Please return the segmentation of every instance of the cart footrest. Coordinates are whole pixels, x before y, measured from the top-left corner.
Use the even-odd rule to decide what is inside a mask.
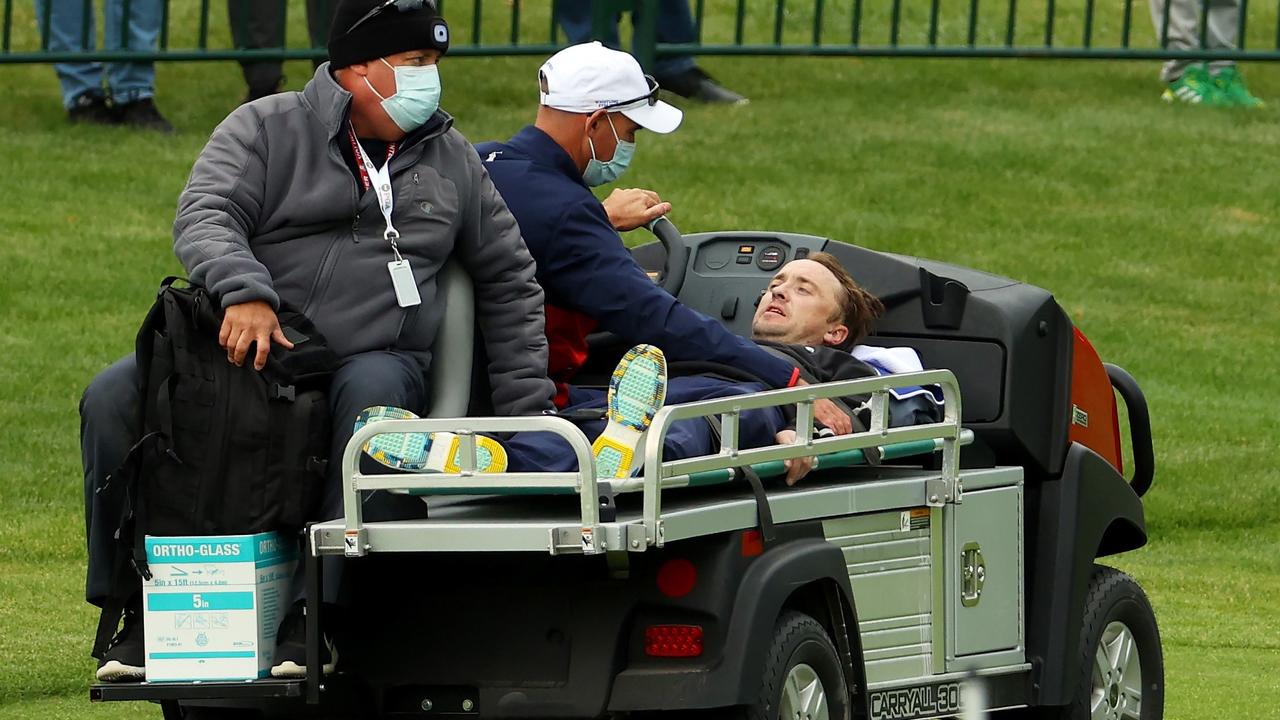
[[[302,698],[305,693],[305,681],[301,679],[260,679],[243,681],[146,682],[97,684],[90,686],[90,699],[95,702],[114,701],[149,701],[158,702],[176,700],[292,698]]]

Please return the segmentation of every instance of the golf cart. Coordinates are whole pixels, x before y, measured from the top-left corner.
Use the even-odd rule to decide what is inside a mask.
[[[1162,718],[1164,669],[1156,620],[1142,590],[1131,578],[1094,560],[1146,544],[1142,496],[1152,484],[1154,461],[1145,399],[1134,380],[1119,367],[1105,365],[1048,292],[1019,282],[939,262],[882,253],[813,236],[768,232],[719,232],[683,236],[663,220],[653,228],[660,241],[634,249],[635,258],[672,294],[744,335],[766,280],[785,262],[822,250],[832,254],[887,307],[870,344],[914,348],[930,371],[807,386],[662,408],[647,435],[641,474],[612,483],[594,477],[588,438],[563,417],[485,418],[483,376],[475,373],[473,324],[463,313],[450,313],[437,346],[430,417],[369,424],[354,434],[344,460],[344,518],[312,525],[306,532],[308,676],[301,680],[94,685],[92,699],[159,701],[167,718],[251,715],[265,717],[599,717],[699,712],[711,717],[909,719],[953,716],[972,708],[1020,708],[1034,718]],[[462,434],[462,469],[451,474],[360,473],[360,447],[379,433],[441,431]],[[577,472],[475,474],[475,433],[555,432],[578,454]],[[350,597],[334,627],[340,658],[337,674],[321,676],[319,659],[323,558],[342,562]],[[737,446],[739,412],[772,405],[795,405],[800,435],[794,444],[746,449]],[[811,430],[814,399],[870,393],[871,428],[851,435],[818,438]],[[724,448],[716,456],[662,459],[662,440],[674,421],[716,417]],[[890,421],[889,390],[905,386],[937,386],[945,399],[942,421],[898,428]],[[374,489],[423,495],[430,513],[423,519],[365,523],[360,498]],[[592,362],[581,379],[602,383],[624,346],[617,338],[593,337]],[[794,488],[776,481],[784,458],[818,456],[817,469]],[[1126,403],[1133,461],[1130,480],[1123,473],[1116,394]],[[450,308],[471,306],[466,278],[452,271],[443,285]]]

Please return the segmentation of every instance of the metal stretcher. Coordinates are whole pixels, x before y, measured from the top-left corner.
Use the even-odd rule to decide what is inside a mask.
[[[357,557],[380,552],[518,551],[595,554],[612,551],[642,552],[667,542],[755,526],[755,503],[732,494],[663,497],[666,490],[730,484],[745,466],[764,478],[782,476],[786,459],[815,456],[814,470],[866,466],[866,451],[874,447],[885,460],[942,452],[940,471],[868,467],[852,478],[846,473],[837,483],[810,476],[795,488],[769,494],[780,520],[816,519],[870,510],[877,495],[909,493],[911,498],[897,497],[894,502],[936,507],[959,500],[963,491],[958,468],[959,447],[972,441],[972,433],[960,427],[961,401],[954,376],[946,369],[806,386],[665,407],[657,413],[645,440],[643,471],[635,478],[605,481],[595,477],[590,440],[570,421],[555,417],[504,418],[494,417],[391,420],[365,426],[353,435],[343,459],[344,518],[311,526],[310,547],[313,554]],[[449,431],[462,436],[458,473],[360,473],[361,447],[382,433],[427,433]],[[577,457],[578,470],[571,472],[476,473],[474,464],[477,433],[543,432],[556,434]],[[403,491],[426,496],[472,495],[485,498],[440,503],[430,519],[364,522],[361,497],[371,491]],[[794,404],[798,429],[795,443],[755,448],[739,447],[740,416],[746,410]],[[816,437],[813,431],[813,405],[816,400],[870,394],[871,423],[867,431],[842,436]],[[905,427],[889,427],[888,391],[912,385],[941,387],[945,414],[941,422]],[[663,443],[674,422],[714,416],[718,416],[722,448],[712,456],[663,460]],[[577,512],[561,504],[501,502],[501,495],[578,495]],[[601,506],[615,496],[641,493],[641,508],[621,507],[611,519],[601,518]]]

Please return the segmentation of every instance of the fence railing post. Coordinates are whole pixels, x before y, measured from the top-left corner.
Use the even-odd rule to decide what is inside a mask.
[[[80,32],[80,48],[89,48],[90,29],[94,24],[93,20],[94,8],[91,0],[82,0]],[[52,0],[48,3],[52,5]],[[104,30],[104,37],[106,36]]]
[[[1132,10],[1133,0],[1125,0],[1123,12],[1124,13],[1121,37],[1121,48],[1129,48],[1132,24]]]
[[[968,47],[972,48],[976,45],[979,10],[979,0],[971,0],[969,18],[967,37],[967,43]]]
[[[197,41],[199,50],[206,50],[208,46],[209,16],[209,0],[201,0],[200,12]]]
[[[592,38],[603,42],[611,37],[614,28],[618,22],[619,14],[624,11],[634,9],[634,0],[596,0],[590,3],[591,8]]]
[[[120,31],[119,46],[126,50],[130,49],[130,29],[132,21],[132,4],[131,0],[122,0],[120,12],[121,12]]]
[[[1236,45],[1239,50],[1244,50],[1246,47],[1246,33],[1248,10],[1248,0],[1241,0],[1239,11],[1239,21],[1237,31],[1237,40]]]
[[[1201,6],[1199,26],[1199,49],[1204,50],[1208,48],[1208,29],[1209,7],[1209,0],[1201,0]]]
[[[652,72],[657,59],[656,44],[657,46],[658,0],[634,0],[633,13],[636,13],[634,27],[633,48],[636,58],[642,67],[648,72]]]
[[[651,71],[656,59],[658,8],[658,0],[592,0],[591,5],[592,39],[606,42],[617,36],[615,28],[619,20],[619,15],[627,10],[633,13],[634,24],[633,49],[635,57],[646,71]]]

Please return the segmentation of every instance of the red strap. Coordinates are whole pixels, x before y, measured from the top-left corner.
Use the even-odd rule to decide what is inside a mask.
[[[353,129],[349,125],[348,132],[348,136],[352,146],[353,156],[363,190],[368,191],[372,186],[372,184],[362,158],[362,154],[359,142]],[[389,162],[397,149],[397,144],[393,142],[388,144],[384,164]]]

